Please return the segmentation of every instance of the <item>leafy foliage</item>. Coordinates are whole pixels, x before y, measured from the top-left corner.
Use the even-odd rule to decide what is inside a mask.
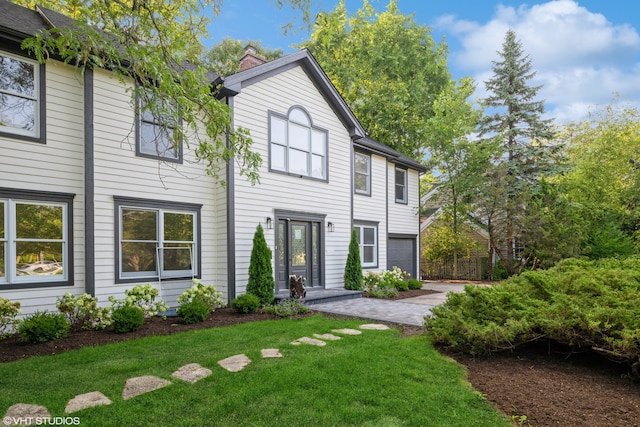
[[[125,290],[125,296],[124,300],[116,300],[114,296],[110,296],[109,299],[112,305],[114,311],[123,306],[132,306],[140,308],[143,313],[144,318],[148,318],[159,314],[169,309],[168,305],[163,300],[155,301],[155,300],[159,293],[158,289],[149,284],[144,285],[138,285],[130,289]]]
[[[258,297],[254,295],[250,294],[244,294],[237,297],[232,301],[231,305],[237,312],[246,314],[256,312],[260,306],[260,301]]]
[[[304,304],[301,300],[297,299],[285,299],[276,304],[265,307],[265,312],[272,314],[278,317],[291,317],[300,314],[304,314],[308,313],[312,310]]]
[[[144,322],[144,314],[141,307],[130,305],[124,305],[115,309],[112,314],[112,326],[115,333],[125,333],[134,331],[140,328]]]
[[[353,229],[351,235],[348,254],[344,272],[344,285],[346,290],[362,290],[363,286],[363,276],[360,258],[360,251],[357,238],[357,233],[355,229]]]
[[[177,299],[178,304],[184,304],[192,301],[197,298],[201,299],[206,303],[209,308],[209,312],[214,312],[217,308],[226,306],[226,302],[222,298],[222,293],[217,291],[213,284],[209,285],[205,285],[198,279],[193,279],[193,285],[182,293]]]
[[[571,259],[561,261],[553,268],[543,271],[528,271],[491,287],[467,286],[464,293],[450,293],[445,303],[432,309],[432,315],[425,318],[425,325],[437,342],[447,345],[458,351],[480,354],[513,349],[527,342],[545,339],[560,343],[576,350],[592,350],[615,360],[636,363],[640,354],[640,317],[636,314],[640,301],[640,258],[631,258],[624,260],[610,259],[591,261]]]
[[[348,16],[345,1],[341,0],[333,11],[318,13],[310,40],[301,45],[311,51],[370,136],[412,158],[423,158],[425,153],[424,138],[428,120],[433,116],[431,106],[438,95],[451,79],[446,63],[447,48],[444,43],[435,44],[428,27],[416,23],[413,16],[401,14],[396,0],[390,0],[385,12],[376,11],[367,0],[353,16]]]
[[[6,298],[0,297],[0,339],[3,338],[12,333],[17,321],[16,317],[20,314],[20,302],[13,302]]]
[[[103,329],[111,323],[110,312],[110,307],[99,307],[97,298],[85,293],[77,297],[68,292],[57,299],[56,306],[60,312],[65,315],[73,331],[85,329]]]
[[[422,289],[423,283],[419,280],[414,278],[410,278],[407,282],[408,286],[409,289],[414,290]]]
[[[220,75],[227,76],[239,72],[240,59],[244,54],[244,48],[248,45],[253,46],[256,50],[258,55],[269,61],[282,57],[283,53],[282,49],[276,49],[272,50],[263,48],[261,42],[256,40],[249,40],[245,42],[227,37],[217,44],[204,54],[204,59],[208,68]]]
[[[210,305],[203,296],[198,294],[187,300],[182,302],[178,308],[177,313],[183,324],[193,324],[205,320],[212,310]]]
[[[63,313],[52,313],[44,311],[45,312],[36,312],[22,320],[18,326],[18,332],[23,342],[33,343],[41,343],[65,337],[69,333],[70,326]]]
[[[246,292],[254,295],[258,297],[261,305],[266,306],[273,302],[275,295],[275,281],[273,276],[272,257],[272,252],[266,242],[262,226],[259,224],[254,235],[249,267],[249,276],[246,288]]]

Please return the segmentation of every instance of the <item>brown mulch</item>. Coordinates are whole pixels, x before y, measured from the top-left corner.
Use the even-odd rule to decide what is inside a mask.
[[[509,417],[527,416],[523,424],[514,421],[514,425],[535,426],[587,426],[592,427],[607,426],[640,426],[640,384],[631,382],[627,374],[627,366],[613,363],[593,354],[582,354],[567,356],[562,349],[549,347],[545,344],[521,349],[517,352],[493,355],[489,357],[475,358],[466,355],[452,354],[445,349],[439,351],[465,365],[471,384],[500,410]],[[174,318],[163,319],[159,318],[150,319],[137,331],[125,334],[117,334],[109,330],[76,332],[63,339],[41,344],[26,344],[13,337],[0,341],[0,362],[6,362],[37,355],[50,355],[85,346],[93,346],[152,335],[166,335],[196,329],[216,327],[275,318],[267,313],[239,314],[229,307],[216,310],[206,321],[192,325],[182,325]],[[402,325],[396,325],[404,335],[414,335],[422,332],[421,328]],[[434,291],[411,290],[400,294],[400,299],[427,294]]]

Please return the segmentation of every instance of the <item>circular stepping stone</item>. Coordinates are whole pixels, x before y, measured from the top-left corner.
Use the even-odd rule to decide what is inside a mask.
[[[227,370],[231,372],[238,372],[251,363],[251,360],[247,356],[243,354],[232,356],[217,362],[220,366]]]
[[[339,340],[342,338],[338,336],[331,334],[327,333],[325,334],[313,334],[314,338],[316,338],[327,341],[334,341]]]
[[[361,331],[353,329],[345,328],[341,329],[335,329],[331,331],[331,332],[344,335],[361,335],[362,333]]]
[[[204,378],[212,374],[211,370],[203,367],[196,363],[191,363],[181,367],[176,371],[172,373],[172,377],[185,381],[192,384],[203,378]]]
[[[262,358],[280,358],[284,356],[279,352],[279,349],[263,349],[262,348],[261,353]]]
[[[99,391],[95,391],[75,396],[67,404],[65,408],[65,413],[71,413],[87,408],[96,406],[107,405],[112,404],[111,400]]]
[[[46,407],[38,405],[18,403],[9,407],[2,420],[2,425],[30,425],[35,424],[37,418],[51,418],[51,415]]]
[[[171,384],[170,381],[152,376],[141,376],[128,379],[125,384],[122,394],[123,399],[126,400],[139,395],[165,387]]]
[[[364,324],[359,326],[360,329],[369,330],[387,330],[391,329],[386,325],[382,324]]]
[[[307,337],[303,337],[298,339],[291,343],[291,344],[296,345],[305,344],[319,346],[325,346],[327,342],[320,340],[316,339]]]

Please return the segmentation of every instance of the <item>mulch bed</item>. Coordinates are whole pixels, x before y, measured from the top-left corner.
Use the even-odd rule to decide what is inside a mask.
[[[475,358],[466,355],[452,354],[441,348],[441,352],[465,366],[472,385],[500,410],[508,416],[527,416],[524,426],[588,426],[592,427],[629,426],[640,426],[640,384],[634,383],[628,378],[626,365],[618,365],[593,354],[567,355],[545,344],[521,349],[517,352],[493,355],[489,357]],[[239,314],[230,308],[217,309],[205,322],[189,325],[179,324],[175,318],[146,320],[142,328],[132,333],[117,334],[109,330],[76,332],[63,339],[41,344],[26,344],[13,337],[0,341],[0,362],[7,362],[37,355],[51,355],[86,346],[94,346],[152,335],[166,335],[190,330],[224,326],[247,322],[274,319],[274,316],[265,313]],[[404,335],[422,334],[422,328],[395,324]],[[412,290],[401,293],[399,299],[434,293],[426,290]]]

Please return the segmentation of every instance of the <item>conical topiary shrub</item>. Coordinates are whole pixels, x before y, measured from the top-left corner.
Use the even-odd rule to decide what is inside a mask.
[[[253,245],[248,272],[249,276],[246,288],[246,292],[258,297],[262,306],[270,305],[273,301],[275,296],[275,283],[273,275],[272,261],[272,252],[267,245],[261,225],[258,225],[253,240]]]
[[[352,231],[347,260],[344,273],[344,283],[345,289],[352,290],[363,290],[363,276],[360,258],[360,252],[358,243],[356,230],[354,228]]]

